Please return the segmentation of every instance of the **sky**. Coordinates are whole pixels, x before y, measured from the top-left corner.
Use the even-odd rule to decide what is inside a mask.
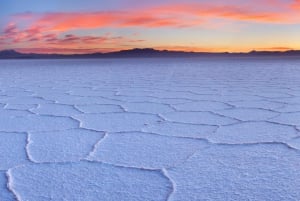
[[[152,48],[159,49],[201,52],[246,52],[254,50],[282,51],[294,49],[300,49],[300,0],[85,0],[45,0],[41,1],[35,0],[0,0],[0,50],[13,49],[25,53],[49,53],[76,54],[98,52],[108,52],[136,48]]]

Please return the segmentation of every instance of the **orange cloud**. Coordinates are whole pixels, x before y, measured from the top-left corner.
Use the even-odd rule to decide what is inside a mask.
[[[291,8],[299,12],[300,10],[300,0],[293,0],[295,1],[291,4]]]
[[[107,12],[103,11],[95,12],[64,12],[37,14],[26,13],[15,15],[14,18],[18,20],[29,20],[34,21],[32,25],[34,27],[42,26],[46,31],[59,31],[61,32],[73,29],[89,29],[109,27],[115,28],[130,27],[147,27],[151,28],[156,27],[183,27],[203,25],[206,20],[217,18],[234,20],[237,21],[247,21],[269,23],[291,23],[300,22],[300,15],[294,10],[300,7],[300,1],[296,0],[290,5],[286,4],[279,0],[265,0],[258,2],[254,0],[253,3],[243,4],[189,3],[173,4],[147,8],[142,8],[138,10],[116,11],[111,11]],[[257,6],[258,3],[265,5],[263,10]]]
[[[157,7],[157,11],[164,13],[177,13],[177,15],[191,15],[196,16],[200,18],[218,18],[235,20],[240,21],[267,22],[265,23],[292,23],[296,21],[300,22],[300,17],[297,13],[293,12],[286,12],[282,11],[286,6],[279,2],[275,0],[264,0],[271,4],[271,2],[276,5],[277,9],[263,10],[259,9],[256,4],[246,5],[232,5],[228,4],[228,5],[224,4],[224,5],[209,3],[182,4],[172,5],[168,5],[160,7]],[[281,7],[281,11],[277,10]]]
[[[158,46],[154,47],[155,49],[160,50],[165,50],[178,51],[195,52],[223,52],[223,50],[211,48],[212,47],[204,47],[188,46],[180,45],[174,46],[168,45],[170,46]]]
[[[32,48],[28,47],[30,48],[15,48],[16,51],[23,53],[31,53],[50,54],[83,54],[87,53],[104,52],[109,52],[116,51],[116,49],[114,48],[62,48],[64,47],[56,48]]]
[[[36,26],[32,26],[23,30],[19,29],[15,24],[9,24],[4,30],[3,35],[0,35],[0,43],[2,47],[11,49],[12,48],[24,53],[60,53],[64,54],[83,53],[89,53],[93,52],[102,51],[118,50],[121,48],[115,48],[128,44],[134,44],[144,42],[144,40],[140,39],[134,39],[127,37],[118,36],[114,36],[108,33],[100,36],[85,35],[81,36],[73,34],[62,34],[61,32],[45,31],[45,28],[38,27]],[[97,48],[100,46],[104,47],[106,48]]]
[[[195,25],[195,22],[189,22],[185,20],[182,16],[169,15],[161,14],[154,10],[144,10],[146,11],[128,12],[121,12],[117,11],[113,12],[87,12],[65,13],[45,13],[42,17],[36,16],[37,19],[32,26],[42,25],[46,29],[49,31],[59,31],[61,32],[73,29],[88,29],[108,27],[118,28],[127,27],[151,27],[149,28],[158,27],[173,27],[190,26]],[[21,19],[23,16],[21,14]]]
[[[165,5],[140,8],[135,10],[87,12],[63,12],[41,13],[23,13],[12,16],[12,20],[19,23],[11,23],[5,28],[0,36],[0,43],[6,45],[17,46],[20,44],[34,46],[25,51],[33,50],[42,51],[37,47],[47,47],[42,49],[54,50],[61,49],[65,52],[78,49],[79,52],[93,50],[100,45],[110,48],[113,46],[119,47],[132,46],[143,43],[145,40],[133,38],[127,38],[119,36],[101,36],[89,35],[81,36],[70,34],[74,30],[108,28],[117,28],[119,29],[131,27],[152,28],[165,28],[204,27],[211,28],[211,21],[217,19],[221,22],[227,22],[236,21],[240,22],[269,23],[278,23],[283,24],[300,23],[300,0],[292,0],[288,3],[283,0],[255,0],[237,4],[211,2],[201,3],[174,3]],[[221,51],[217,49],[181,46],[169,46],[165,49],[177,50],[196,51]],[[66,51],[61,47],[68,48]],[[163,45],[158,49],[163,49]],[[22,24],[21,27],[16,25]]]
[[[287,47],[268,47],[264,48],[256,48],[256,50],[261,51],[284,51],[293,50],[293,48]]]

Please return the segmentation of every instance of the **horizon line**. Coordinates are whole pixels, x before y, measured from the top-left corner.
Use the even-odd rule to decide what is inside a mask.
[[[50,53],[52,52],[47,53],[29,52],[24,52],[20,51],[20,48],[10,49],[4,49],[0,50],[0,52],[11,51],[13,51],[20,54],[27,54],[48,55],[81,55],[102,54],[106,54],[122,52],[130,51],[135,50],[139,50],[143,51],[147,50],[151,50],[159,52],[181,53],[188,53],[195,54],[199,53],[199,54],[203,53],[210,54],[243,54],[256,53],[254,52],[261,53],[284,53],[294,51],[300,51],[300,49],[288,49],[288,48],[283,50],[275,49],[274,50],[270,49],[261,49],[263,50],[254,49],[246,51],[194,51],[178,50],[166,49],[152,48],[147,47],[143,48],[134,48],[126,49],[114,50],[106,52],[97,51],[93,52],[65,53]],[[74,49],[76,52],[76,50],[80,51],[84,49]],[[60,50],[64,50],[63,48]],[[48,48],[43,48],[46,49]]]

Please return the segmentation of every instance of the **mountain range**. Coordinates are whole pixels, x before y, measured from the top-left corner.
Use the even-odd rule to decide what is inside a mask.
[[[73,58],[71,59],[80,58],[134,58],[155,57],[200,57],[207,56],[205,57],[212,56],[300,56],[300,50],[276,51],[253,51],[245,53],[232,53],[224,52],[220,53],[208,52],[189,52],[179,51],[159,50],[148,48],[141,49],[135,48],[137,49],[123,50],[114,52],[104,53],[75,54],[66,55],[64,54],[48,54],[26,53],[21,53],[14,50],[4,50],[0,51],[0,59],[56,59]]]

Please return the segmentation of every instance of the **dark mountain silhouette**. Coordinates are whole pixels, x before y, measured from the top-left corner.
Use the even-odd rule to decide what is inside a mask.
[[[0,51],[0,58],[14,58],[22,56],[22,53],[17,52],[14,50],[2,50],[4,51]]]
[[[225,52],[221,53],[205,52],[191,52],[177,51],[161,50],[157,50],[150,48],[146,48],[144,49],[137,49],[123,50],[114,52],[104,53],[79,54],[63,55],[65,54],[42,54],[30,53],[26,54],[24,53],[20,53],[14,50],[6,50],[0,51],[0,59],[54,59],[73,58],[71,59],[80,58],[134,58],[155,57],[193,57],[224,56],[228,57],[233,56],[300,56],[300,50],[291,50],[282,52],[278,51],[253,51],[246,53],[231,53]]]

